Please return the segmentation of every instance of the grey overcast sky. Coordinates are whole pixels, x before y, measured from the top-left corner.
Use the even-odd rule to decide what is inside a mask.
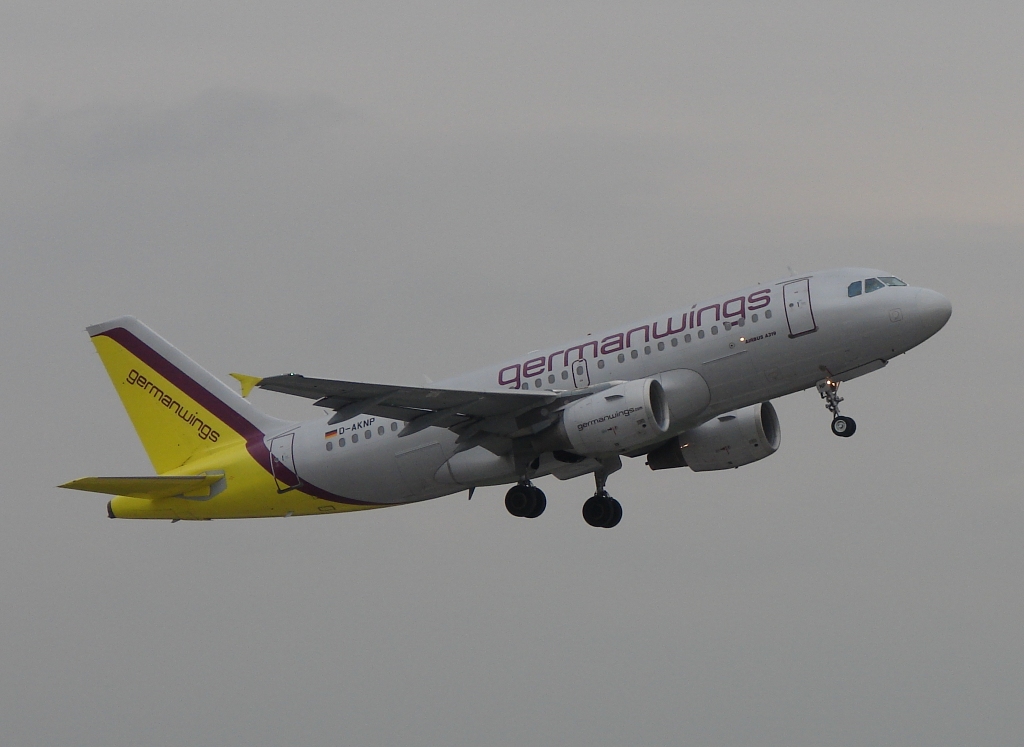
[[[0,743],[13,746],[334,745],[1006,745],[1024,742],[1024,510],[1021,499],[1021,276],[1024,269],[1024,5],[1017,3],[450,3],[8,1],[0,7],[0,344],[3,492],[0,532]],[[152,472],[83,328],[126,312],[138,316],[219,376],[292,372],[417,384],[786,273],[842,265],[877,266],[951,297],[954,315],[940,335],[878,373],[843,387],[858,436],[836,440],[814,391],[778,400],[784,446],[773,458],[730,473],[653,472],[634,459],[609,483],[626,516],[615,531],[591,530],[578,514],[592,482],[543,479],[550,507],[536,522],[508,517],[499,487],[385,511],[323,518],[172,524],[107,520],[103,499],[52,487],[80,475]],[[258,391],[255,404],[282,416],[314,416],[308,404]]]

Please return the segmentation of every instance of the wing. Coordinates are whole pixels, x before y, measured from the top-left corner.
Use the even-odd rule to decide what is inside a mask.
[[[505,390],[481,391],[412,387],[311,378],[295,374],[287,374],[260,379],[256,386],[262,389],[314,399],[314,405],[337,410],[329,422],[333,424],[364,414],[405,421],[406,425],[398,436],[406,436],[432,426],[448,428],[459,434],[459,449],[464,450],[479,444],[499,454],[511,450],[511,439],[539,432],[553,423],[561,406],[567,402],[591,394],[593,389],[566,392]]]

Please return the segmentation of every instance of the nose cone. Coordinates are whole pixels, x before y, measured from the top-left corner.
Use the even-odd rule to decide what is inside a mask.
[[[943,295],[933,290],[927,289],[921,289],[917,295],[916,304],[916,324],[922,336],[922,340],[930,337],[939,331],[948,321],[952,312],[951,302]]]

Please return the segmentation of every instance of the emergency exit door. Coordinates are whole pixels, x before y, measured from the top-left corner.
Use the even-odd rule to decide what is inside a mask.
[[[574,386],[578,389],[586,388],[590,386],[589,370],[587,362],[582,357],[572,363],[572,371]]]

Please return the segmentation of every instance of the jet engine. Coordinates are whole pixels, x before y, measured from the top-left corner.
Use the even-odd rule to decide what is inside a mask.
[[[737,468],[764,458],[778,451],[781,440],[781,430],[776,412],[769,401],[719,416],[670,440],[649,453],[647,463],[652,470],[656,470],[688,466],[696,472]]]
[[[662,385],[655,377],[623,383],[584,398],[566,407],[560,424],[571,451],[584,456],[622,453],[657,440],[669,429],[670,413]]]

